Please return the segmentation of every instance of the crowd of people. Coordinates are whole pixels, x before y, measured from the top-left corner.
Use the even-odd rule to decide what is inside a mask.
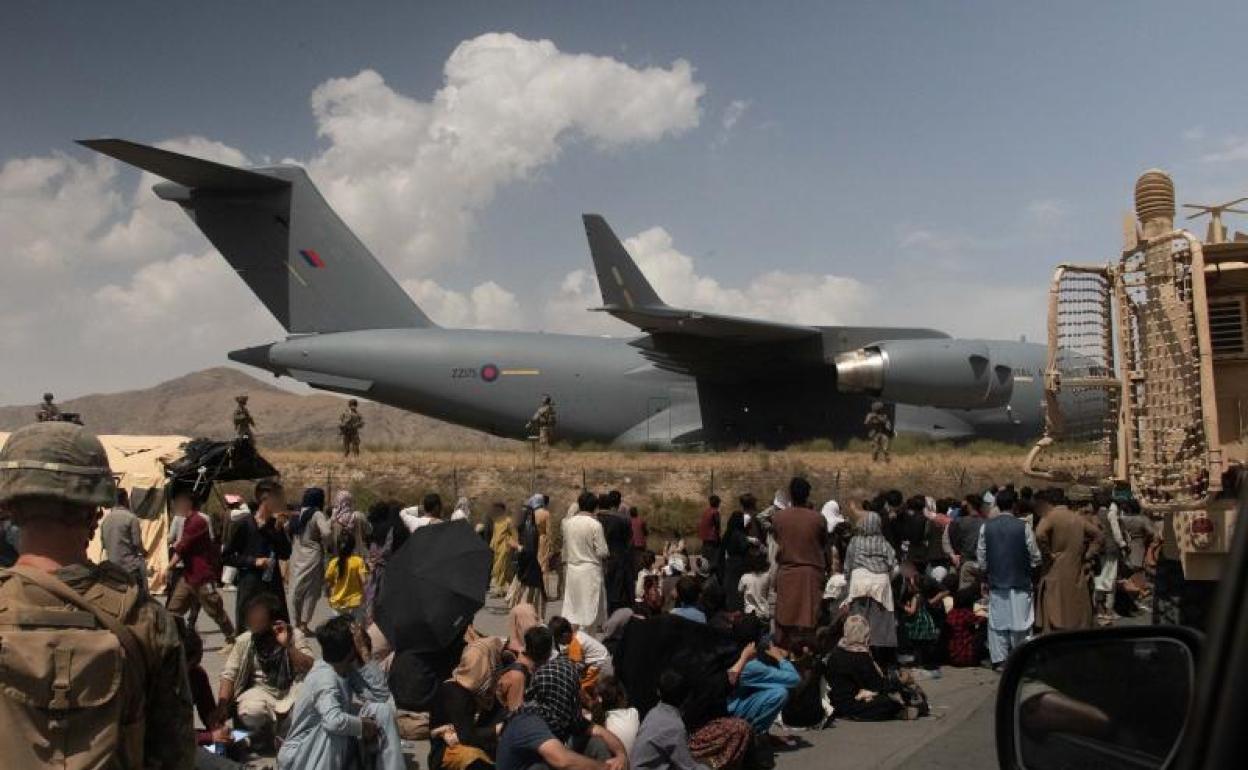
[[[208,752],[271,752],[281,768],[405,767],[404,740],[428,738],[431,770],[475,768],[769,767],[799,729],[820,729],[835,719],[872,721],[920,718],[929,710],[922,684],[946,666],[1001,666],[1014,648],[1034,633],[1090,627],[1142,602],[1152,529],[1128,495],[1097,494],[1076,505],[1057,491],[994,487],[956,501],[887,491],[858,504],[816,503],[810,483],[797,476],[764,507],[747,492],[730,505],[710,496],[691,537],[658,537],[619,492],[582,492],[562,517],[552,516],[549,497],[536,493],[513,511],[497,502],[479,517],[462,497],[449,512],[433,492],[414,506],[383,500],[360,512],[350,492],[307,489],[292,507],[280,482],[260,481],[250,501],[227,494],[225,516],[208,516],[192,490],[172,491],[166,610],[177,618],[175,646],[183,651],[198,726],[194,739]],[[444,650],[395,649],[374,621],[389,562],[416,529],[465,519],[490,551],[492,608],[507,615],[505,633],[491,637],[473,626]],[[96,521],[118,589],[146,582],[145,557],[135,521],[121,494],[112,510]],[[224,665],[213,690],[194,616],[202,608],[222,632]],[[42,533],[27,513],[21,548],[64,549],[66,538]],[[323,599],[334,615],[312,628]],[[562,599],[557,615],[546,604]]]

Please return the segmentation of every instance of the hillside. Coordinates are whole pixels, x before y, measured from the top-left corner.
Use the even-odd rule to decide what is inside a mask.
[[[231,368],[219,367],[192,373],[147,389],[86,396],[58,403],[64,411],[79,412],[87,426],[99,434],[179,434],[189,436],[229,437],[233,435],[232,418],[235,395],[249,395],[249,408],[257,423],[257,437],[261,446],[311,449],[338,446],[337,419],[345,405],[344,399],[330,395],[293,393]],[[363,436],[365,448],[474,448],[507,446],[512,442],[411,413],[361,400],[360,410],[366,422]],[[9,431],[33,421],[38,405],[0,406],[0,431]]]

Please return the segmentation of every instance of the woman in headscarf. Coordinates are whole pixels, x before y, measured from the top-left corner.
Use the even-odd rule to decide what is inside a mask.
[[[471,508],[469,498],[461,495],[457,501],[450,517],[450,521],[465,520],[470,520],[471,516]]]
[[[877,648],[877,654],[887,655],[890,663],[897,646],[896,621],[891,580],[891,576],[898,566],[895,550],[883,535],[882,519],[876,511],[867,511],[860,520],[858,533],[852,538],[846,551],[844,569],[849,581],[849,590],[845,601],[849,606],[849,614],[864,617],[871,632],[870,646]]]
[[[372,623],[375,601],[380,595],[385,573],[385,565],[390,555],[404,543],[410,533],[399,517],[399,503],[378,501],[368,511],[368,524],[366,565],[368,572],[368,580],[365,586],[365,594],[364,605],[367,622]]]
[[[492,524],[490,546],[493,556],[491,576],[491,591],[494,596],[503,596],[511,579],[511,544],[514,538],[514,529],[511,518],[507,513],[505,504],[498,502],[493,504],[490,519]]]
[[[497,674],[501,660],[502,639],[480,636],[470,626],[467,635],[468,641],[450,678],[440,684],[431,705],[429,767],[435,770],[475,770],[479,767],[492,767],[491,757],[494,753],[497,741],[493,717],[496,711],[495,688]]]
[[[530,497],[528,504],[534,511],[534,521],[538,535],[537,552],[536,550],[538,564],[543,576],[543,580],[547,580],[547,574],[552,568],[552,547],[550,533],[552,514],[548,508],[549,499],[545,494],[537,493]],[[557,590],[557,580],[551,590]],[[558,593],[553,594],[558,599]]]
[[[730,515],[721,542],[721,555],[723,562],[721,568],[726,609],[730,612],[740,612],[744,606],[739,588],[739,582],[746,569],[746,562],[751,544],[746,529],[745,514],[738,509]]]
[[[367,526],[367,521],[362,513],[355,510],[353,495],[349,490],[343,489],[334,493],[330,517],[332,531],[331,550],[336,554],[344,533],[351,533],[354,538],[357,550],[363,550],[365,546],[365,537]],[[352,554],[337,554],[346,558]]]
[[[289,567],[291,620],[303,634],[312,635],[309,626],[324,584],[324,550],[331,537],[331,525],[323,510],[325,506],[325,494],[323,489],[314,487],[305,490],[298,516],[291,518],[288,532],[292,545]]]
[[[516,552],[516,573],[508,593],[508,606],[514,607],[521,603],[533,605],[539,618],[544,617],[546,602],[545,590],[542,572],[538,558],[538,547],[539,536],[533,509],[527,504],[522,507],[522,516],[514,541]]]
[[[859,721],[882,721],[896,718],[902,709],[901,703],[888,695],[894,688],[883,674],[872,656],[870,649],[872,631],[867,619],[852,614],[846,619],[842,638],[828,656],[825,676],[828,684],[828,698],[837,716]]]
[[[508,633],[503,652],[511,661],[499,672],[497,684],[497,698],[504,711],[511,711],[518,708],[523,702],[533,668],[534,661],[525,658],[525,635],[531,629],[539,625],[539,619],[534,608],[526,604],[518,604],[510,610],[508,618]]]
[[[514,606],[510,609],[508,616],[508,634],[504,648],[517,656],[524,651],[524,634],[531,628],[539,624],[541,619],[533,605],[521,603]]]

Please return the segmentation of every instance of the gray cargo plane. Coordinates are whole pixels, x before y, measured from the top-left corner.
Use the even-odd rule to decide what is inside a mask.
[[[551,394],[557,407],[559,439],[626,445],[780,446],[813,438],[843,439],[863,433],[863,417],[872,399],[889,403],[897,431],[949,438],[989,437],[1017,442],[1036,437],[1042,429],[1044,346],[1022,342],[957,339],[931,329],[787,324],[676,308],[664,303],[600,215],[583,217],[605,311],[642,331],[635,339],[540,333],[445,329],[432,322],[328,205],[302,167],[287,165],[242,169],[118,139],[94,139],[80,144],[167,179],[153,188],[158,197],[179,204],[288,333],[287,339],[229,353],[233,360],[322,389],[368,399],[506,437],[525,438],[527,422],[543,394]]]

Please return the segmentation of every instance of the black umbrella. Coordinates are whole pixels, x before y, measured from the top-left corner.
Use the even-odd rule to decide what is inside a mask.
[[[396,651],[434,652],[444,650],[462,635],[484,603],[490,580],[492,552],[475,533],[469,523],[463,520],[427,525],[415,531],[398,551],[387,560],[382,588],[375,612],[375,620]]]

